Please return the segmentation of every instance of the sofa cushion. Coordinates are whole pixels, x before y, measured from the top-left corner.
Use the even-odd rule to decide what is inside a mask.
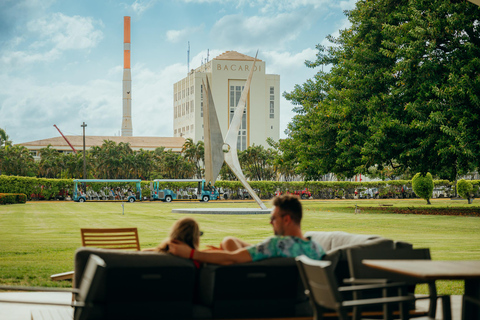
[[[372,235],[353,234],[340,231],[325,232],[319,231],[310,231],[305,233],[305,237],[309,237],[320,244],[326,252],[335,249],[339,247],[343,247],[349,245],[355,245],[368,242],[372,240],[381,238],[380,236]]]
[[[105,260],[106,266],[104,282],[93,301],[94,305],[90,319],[154,319],[165,318],[172,319],[191,318],[193,313],[193,294],[195,285],[196,269],[192,261],[172,256],[168,254],[149,252],[137,252],[91,248],[82,248],[76,251],[75,260],[75,279],[77,284],[82,275],[89,255],[94,254]]]
[[[199,276],[199,296],[200,302],[212,308],[213,318],[248,318],[291,317],[295,316],[296,304],[307,300],[299,276],[294,258],[272,258],[260,261],[227,266],[207,265],[201,268]]]

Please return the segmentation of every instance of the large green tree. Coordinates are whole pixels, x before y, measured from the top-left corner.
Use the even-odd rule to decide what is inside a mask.
[[[309,179],[316,179],[329,172],[349,176],[359,173],[367,173],[370,168],[379,170],[387,166],[397,171],[430,172],[444,178],[454,179],[458,171],[478,168],[480,156],[480,98],[480,27],[478,20],[480,9],[472,3],[446,0],[431,1],[419,0],[366,0],[358,1],[355,8],[346,14],[352,24],[350,28],[342,30],[337,38],[328,37],[334,44],[327,48],[318,45],[317,60],[305,63],[308,67],[317,68],[323,65],[330,65],[329,72],[318,72],[316,76],[302,85],[297,85],[293,91],[284,96],[296,105],[296,115],[286,131],[295,149],[299,165],[298,170]]]

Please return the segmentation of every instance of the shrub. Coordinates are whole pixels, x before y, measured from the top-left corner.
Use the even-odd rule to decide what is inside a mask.
[[[18,194],[8,193],[10,194],[4,193],[0,193],[0,204],[9,204],[22,203],[26,203],[27,197],[25,194]]]
[[[431,204],[429,200],[432,196],[434,185],[432,176],[429,172],[424,175],[420,174],[422,173],[418,173],[413,177],[412,182],[412,186],[413,190],[417,196],[422,198],[426,200],[427,204]]]
[[[462,179],[457,182],[457,191],[460,196],[465,199],[469,200],[473,191],[473,184],[468,181],[464,179]]]

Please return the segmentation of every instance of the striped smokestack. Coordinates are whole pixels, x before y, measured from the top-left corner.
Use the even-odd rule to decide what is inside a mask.
[[[132,136],[133,132],[131,116],[131,80],[130,57],[130,17],[125,15],[124,20],[124,61],[123,84],[123,116],[121,134],[123,136]]]

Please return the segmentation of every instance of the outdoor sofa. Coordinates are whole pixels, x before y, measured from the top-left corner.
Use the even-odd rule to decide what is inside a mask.
[[[95,254],[104,260],[107,266],[102,286],[93,301],[92,319],[225,319],[266,318],[292,318],[311,317],[313,313],[304,291],[294,258],[274,258],[261,261],[228,266],[222,266],[206,264],[197,269],[191,260],[180,258],[167,254],[148,252],[132,252],[92,248],[79,248],[75,256],[75,284],[80,283],[86,263],[90,254]],[[346,251],[350,248],[376,248],[384,250],[393,250],[412,247],[410,243],[394,241],[377,236],[353,234],[342,232],[307,232],[306,235],[319,242],[327,253],[324,259],[332,261],[335,266],[335,275],[340,284],[349,276]]]

